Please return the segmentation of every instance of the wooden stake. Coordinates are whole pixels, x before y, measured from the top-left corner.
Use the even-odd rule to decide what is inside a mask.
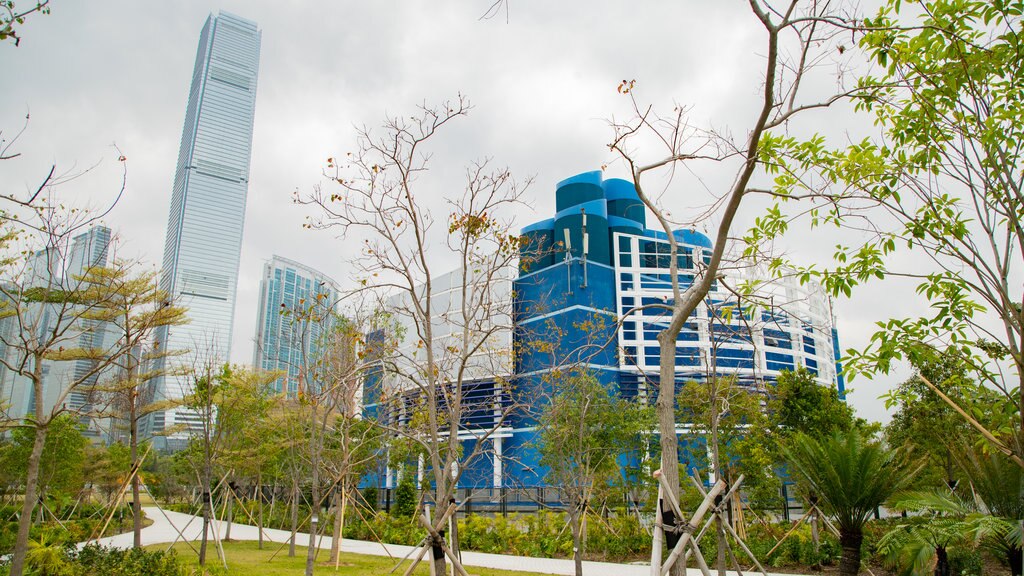
[[[661,504],[663,493],[663,488],[659,483],[657,502],[656,500],[655,518],[653,538],[651,558],[651,576],[660,576],[661,558],[663,551],[663,531],[661,526],[662,518],[662,511]]]
[[[686,545],[691,539],[693,530],[697,528],[694,523],[699,523],[714,504],[715,497],[721,494],[725,491],[726,487],[725,483],[719,479],[714,485],[693,515],[687,524],[686,529],[680,538],[672,552],[662,567],[661,576],[666,576],[670,570],[672,566],[681,556]],[[659,475],[659,482],[665,483],[664,477]],[[671,494],[671,488],[666,488],[666,494]]]

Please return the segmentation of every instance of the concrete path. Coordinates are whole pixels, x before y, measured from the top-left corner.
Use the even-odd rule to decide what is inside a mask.
[[[180,530],[189,541],[198,541],[201,536],[202,518],[186,514],[167,511],[161,512],[157,507],[144,507],[145,516],[153,520],[153,524],[142,529],[142,545],[171,544],[178,536]],[[462,551],[463,564],[469,566],[571,576],[575,573],[573,560],[523,557]],[[369,555],[394,557],[396,563],[412,551],[414,547],[345,539],[341,543],[341,551]],[[650,576],[649,564],[621,564],[584,561],[584,572],[585,576]],[[231,540],[258,540],[258,528],[251,525],[233,523],[231,527]],[[105,546],[128,548],[133,545],[133,534],[130,532],[101,539],[99,543]],[[272,545],[286,542],[290,535],[288,531],[264,528],[264,540]],[[323,537],[320,545],[321,549],[329,550],[332,542],[331,537]],[[308,542],[309,535],[299,533],[297,544],[304,547]],[[220,522],[218,533],[222,538],[226,530],[226,523]],[[699,576],[700,572],[695,569],[690,569],[687,576]],[[769,575],[774,576],[794,576],[790,575]]]

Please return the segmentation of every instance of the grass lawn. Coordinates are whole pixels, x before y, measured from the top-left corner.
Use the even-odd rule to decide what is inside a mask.
[[[228,560],[228,576],[253,576],[257,574],[269,576],[296,576],[304,573],[306,557],[306,547],[297,547],[296,557],[287,557],[287,549],[283,550],[270,562],[271,557],[280,545],[265,545],[265,550],[259,550],[257,541],[224,543],[225,556]],[[347,576],[377,576],[389,573],[398,561],[385,557],[342,553],[338,571],[334,572],[334,563],[328,564],[329,550],[321,550],[315,572],[319,574],[339,574]],[[467,571],[473,576],[536,576],[536,573],[519,572],[467,567]],[[182,560],[190,566],[197,565],[196,555],[187,544],[179,543],[174,548]],[[220,564],[213,541],[208,546],[208,564]],[[421,562],[414,574],[425,576],[430,574],[428,564]],[[153,550],[165,550],[167,545],[154,545],[146,548]],[[406,562],[395,574],[401,575],[408,566]]]

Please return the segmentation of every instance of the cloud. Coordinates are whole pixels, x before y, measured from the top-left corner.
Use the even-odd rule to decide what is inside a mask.
[[[352,243],[301,229],[307,211],[291,202],[293,191],[307,192],[319,182],[326,158],[354,149],[354,126],[378,126],[386,114],[410,114],[416,105],[467,93],[476,109],[433,143],[435,174],[422,194],[436,205],[461,179],[464,164],[486,156],[523,177],[537,177],[531,196],[534,210],[524,209],[520,217],[524,225],[552,213],[555,182],[610,161],[608,117],[625,113],[627,101],[614,90],[621,79],[637,79],[642,98],[664,108],[676,103],[691,106],[696,124],[730,128],[741,138],[754,113],[763,67],[763,32],[742,3],[700,1],[627,3],[607,1],[512,2],[510,19],[479,20],[489,2],[468,3],[449,0],[412,4],[395,1],[298,3],[240,0],[157,3],[99,0],[56,4],[49,16],[33,16],[23,28],[21,48],[0,44],[0,64],[7,80],[0,94],[0,126],[8,136],[29,109],[33,118],[20,147],[26,158],[1,167],[7,187],[29,189],[50,164],[87,166],[101,162],[89,178],[73,184],[73,192],[100,204],[112,197],[120,178],[114,142],[128,158],[128,193],[108,219],[127,244],[125,249],[159,266],[162,258],[170,192],[199,32],[208,13],[222,8],[258,22],[263,34],[250,183],[231,360],[250,362],[262,262],[275,253],[314,266],[347,285]],[[679,217],[706,202],[706,190],[728,182],[729,174],[711,173],[699,180],[682,178],[671,183],[665,198]],[[862,343],[869,328],[862,320],[886,309],[883,298],[862,305],[871,315],[837,305],[845,343]],[[623,175],[623,167],[612,164],[612,175]]]

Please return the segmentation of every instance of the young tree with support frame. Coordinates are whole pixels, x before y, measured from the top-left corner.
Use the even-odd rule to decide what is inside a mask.
[[[757,110],[751,122],[739,128],[744,140],[735,142],[724,130],[698,130],[690,124],[690,110],[678,105],[669,116],[661,116],[635,99],[635,82],[623,82],[618,89],[630,98],[633,119],[625,121],[611,121],[615,136],[609,146],[628,167],[638,195],[666,233],[670,248],[671,299],[662,306],[670,317],[669,325],[658,336],[660,351],[659,389],[657,403],[663,475],[672,497],[679,498],[678,449],[675,396],[677,339],[684,325],[720,277],[732,244],[734,223],[747,199],[757,193],[755,184],[765,169],[762,149],[764,136],[782,129],[813,109],[826,108],[851,93],[844,89],[828,97],[808,99],[801,88],[806,87],[815,71],[833,56],[843,54],[842,41],[856,21],[828,2],[777,2],[749,0],[750,11],[765,33],[765,48],[763,84]],[[701,216],[684,223],[676,222],[663,204],[666,196],[657,194],[650,181],[666,171],[671,176],[686,171],[697,172],[709,164],[720,170],[723,165],[734,169],[734,178],[728,188],[712,192],[711,208]],[[679,244],[673,233],[682,223],[691,228],[709,220],[714,228],[712,248],[688,285],[679,281]],[[658,151],[653,153],[642,145],[653,142]]]
[[[511,409],[509,384],[499,377],[485,405],[472,406],[466,392],[486,378],[511,372],[512,273],[521,242],[506,213],[521,203],[523,189],[507,170],[491,170],[485,160],[469,166],[461,197],[430,198],[419,190],[427,172],[431,140],[444,126],[470,112],[469,100],[461,96],[437,106],[421,106],[417,116],[387,118],[381,131],[360,130],[357,151],[328,161],[330,191],[322,187],[297,200],[319,210],[308,227],[336,230],[350,241],[363,240],[359,256],[351,262],[361,285],[355,292],[375,294],[377,307],[390,313],[405,332],[384,336],[397,342],[396,352],[380,360],[387,396],[379,405],[393,414],[378,419],[390,433],[400,435],[419,445],[425,453],[424,466],[432,479],[434,500],[439,511],[444,510],[469,463],[487,454],[487,445]],[[435,573],[444,574],[446,546],[432,530]],[[438,267],[451,262],[458,271],[444,278],[451,284],[441,287]],[[487,423],[478,427],[467,421],[475,411],[490,415]],[[426,524],[440,530],[444,513]],[[447,202],[448,210],[439,223],[435,213]],[[417,414],[406,413],[405,400],[410,400]],[[401,421],[387,418],[401,414]]]

